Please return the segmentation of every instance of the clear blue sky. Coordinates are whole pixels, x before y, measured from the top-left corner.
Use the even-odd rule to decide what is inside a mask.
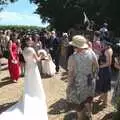
[[[42,24],[41,21],[40,16],[38,15],[33,14],[36,8],[36,6],[35,5],[30,3],[29,0],[18,0],[18,1],[12,4],[10,4],[4,7],[4,9],[1,13],[0,11],[0,25],[30,25],[41,26],[45,26],[48,24]]]

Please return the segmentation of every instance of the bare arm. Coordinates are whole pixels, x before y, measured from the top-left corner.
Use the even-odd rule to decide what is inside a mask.
[[[93,63],[96,67],[96,69],[99,69],[99,66],[97,57],[93,58]]]
[[[37,60],[35,61],[40,61],[41,60],[41,56],[38,56],[34,51],[34,55],[33,53],[35,59]]]
[[[36,52],[33,48],[28,48],[29,52],[31,52],[36,61],[40,61],[41,60],[41,56],[38,56]]]
[[[93,58],[92,56],[93,60],[93,73],[94,75],[98,74],[99,68],[98,60],[96,55],[92,50],[92,54]]]
[[[102,65],[100,65],[100,68],[107,67],[111,66],[112,61],[112,57],[113,53],[112,49],[108,49],[110,50],[105,51],[106,61],[106,63]]]
[[[12,50],[12,41],[10,41],[9,44],[9,48],[10,56],[11,56],[13,60],[15,60]]]

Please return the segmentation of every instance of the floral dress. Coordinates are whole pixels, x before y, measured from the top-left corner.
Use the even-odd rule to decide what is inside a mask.
[[[69,79],[67,90],[67,98],[68,102],[77,104],[81,104],[83,102],[89,97],[93,97],[94,95],[94,88],[92,76],[93,60],[97,58],[95,54],[92,50],[86,50],[81,53],[74,53],[74,54],[70,56],[68,63],[68,81]]]

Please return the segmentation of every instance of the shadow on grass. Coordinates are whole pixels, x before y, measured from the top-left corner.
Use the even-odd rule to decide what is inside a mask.
[[[1,81],[11,80],[9,79],[11,78],[7,76],[7,77],[2,78]]]
[[[0,114],[12,106],[18,102],[16,101],[17,102],[8,103],[1,105],[0,106]]]
[[[8,70],[8,67],[3,67],[5,68],[1,68],[0,71],[3,71]]]
[[[48,114],[52,114],[52,115],[66,113],[68,110],[67,105],[67,101],[65,99],[61,99],[49,107],[50,111],[49,110]]]
[[[62,68],[62,69],[66,70],[67,66],[67,61],[66,61],[64,56],[61,56],[60,59],[60,65]]]
[[[0,88],[6,85],[13,84],[13,81],[11,79],[10,81],[0,82]]]
[[[69,81],[68,80],[68,72],[63,72],[61,76],[61,80],[65,82]]]
[[[41,74],[41,78],[44,79],[50,78],[53,77],[53,76]]]

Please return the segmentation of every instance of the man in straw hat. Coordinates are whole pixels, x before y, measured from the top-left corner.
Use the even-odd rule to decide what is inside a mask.
[[[92,118],[92,100],[94,95],[93,80],[93,70],[92,72],[93,65],[97,67],[94,68],[98,68],[98,64],[96,55],[95,54],[89,47],[87,43],[87,41],[84,36],[78,35],[74,36],[73,36],[72,40],[69,44],[74,47],[75,53],[71,55],[68,61],[68,80],[67,95],[67,99],[70,106],[68,107],[74,107],[74,108],[77,112],[77,114],[78,120],[83,120],[84,107],[85,108],[87,109],[87,115],[91,120]]]

